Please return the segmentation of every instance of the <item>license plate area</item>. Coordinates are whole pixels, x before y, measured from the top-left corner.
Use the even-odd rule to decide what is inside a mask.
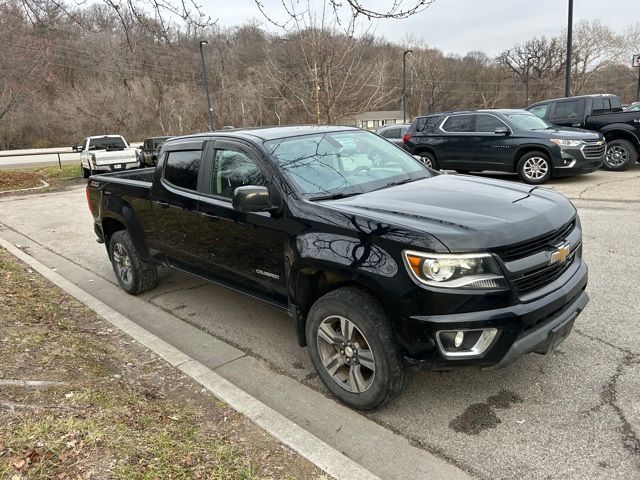
[[[559,346],[569,335],[573,327],[577,314],[576,314],[550,331],[546,341],[538,346],[535,350],[536,353],[547,354]]]

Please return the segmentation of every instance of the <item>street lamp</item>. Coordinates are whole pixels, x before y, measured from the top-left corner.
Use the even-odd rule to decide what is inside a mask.
[[[211,103],[208,86],[208,82],[205,61],[204,57],[203,46],[208,44],[208,40],[199,40],[199,46],[202,66],[203,74],[203,84],[206,96],[208,108],[209,130],[213,130],[214,125],[212,115],[212,110]]]
[[[402,99],[403,119],[403,123],[406,123],[406,96],[407,92],[406,81],[406,58],[408,54],[412,53],[411,49],[403,52],[403,86]]]
[[[530,66],[530,61],[534,59],[534,57],[527,57],[526,61],[525,80],[525,101],[524,105],[525,109],[528,105],[529,99],[529,88]]]
[[[565,97],[569,97],[571,94],[571,67],[572,45],[572,34],[573,12],[573,0],[568,0],[568,16],[567,39],[566,66],[565,79]]]

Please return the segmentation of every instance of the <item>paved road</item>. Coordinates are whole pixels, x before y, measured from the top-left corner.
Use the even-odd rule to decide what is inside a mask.
[[[481,479],[640,479],[640,314],[635,303],[640,293],[638,267],[640,260],[640,165],[630,170],[622,173],[603,172],[554,182],[548,185],[570,197],[581,214],[584,231],[585,256],[590,268],[590,304],[578,320],[573,334],[550,356],[529,355],[507,369],[495,371],[464,370],[435,373],[417,373],[408,390],[392,405],[368,416],[410,439],[413,443],[455,463]],[[259,358],[266,360],[273,368],[322,391],[305,350],[297,348],[293,330],[286,315],[276,309],[232,292],[177,273],[163,272],[159,288],[144,295],[148,301]],[[102,246],[95,243],[82,189],[76,188],[65,192],[0,199],[0,222],[112,282],[114,277]]]

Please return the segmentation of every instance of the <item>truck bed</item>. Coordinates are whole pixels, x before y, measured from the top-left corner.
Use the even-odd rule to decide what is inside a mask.
[[[124,183],[137,182],[152,184],[155,168],[153,167],[148,168],[140,169],[92,175],[89,179],[94,180],[104,181],[108,183]]]

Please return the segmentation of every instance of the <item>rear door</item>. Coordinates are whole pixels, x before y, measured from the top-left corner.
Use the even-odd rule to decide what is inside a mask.
[[[513,141],[509,135],[499,134],[494,133],[497,128],[509,128],[507,124],[493,114],[484,113],[480,113],[475,116],[475,131],[471,140],[471,151],[472,161],[469,165],[469,170],[487,170],[510,171],[512,170]]]
[[[239,212],[232,207],[232,198],[236,187],[248,185],[260,185],[275,188],[268,180],[265,161],[253,147],[240,141],[228,139],[217,139],[208,146],[206,153],[206,168],[203,181],[203,193],[198,209],[202,224],[200,243],[202,250],[201,255],[209,270],[249,289],[265,293],[279,302],[286,302],[286,284],[284,256],[286,237],[284,229],[284,217],[265,212],[247,213]]]
[[[475,115],[471,114],[451,114],[440,124],[440,129],[442,133],[442,140],[437,149],[436,156],[439,168],[468,169],[469,165],[473,165],[473,156],[471,148],[471,138],[474,132]]]
[[[198,191],[199,173],[202,167],[201,159],[203,152],[202,148],[203,140],[183,142],[172,146],[163,155],[160,177],[154,181],[152,197],[153,209],[160,234],[166,259],[173,266],[191,272],[195,272],[200,260],[200,251],[199,247],[200,227],[197,207],[200,196]]]

